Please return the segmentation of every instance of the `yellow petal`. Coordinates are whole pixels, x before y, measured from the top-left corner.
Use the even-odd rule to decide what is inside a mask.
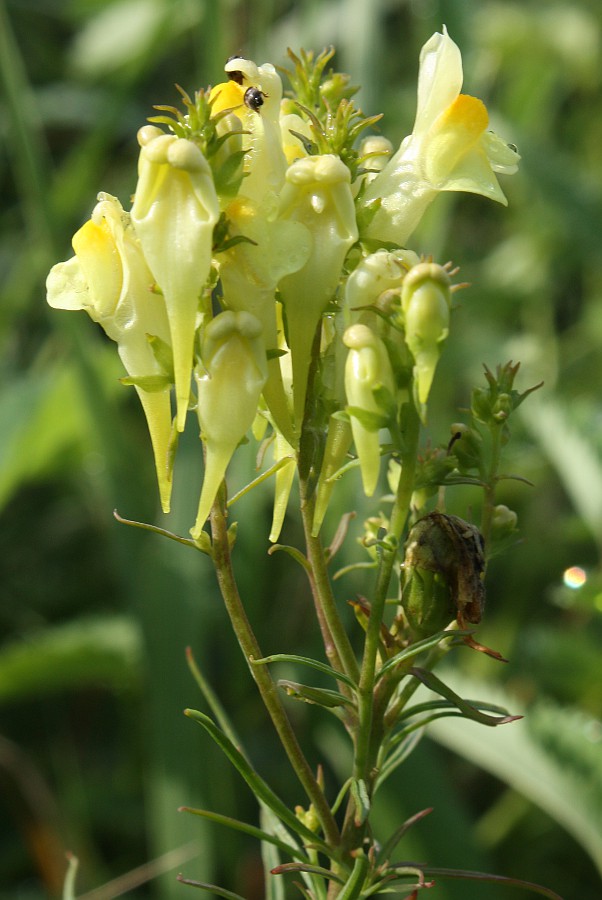
[[[245,88],[232,80],[219,84],[212,88],[209,95],[209,99],[212,104],[211,109],[213,116],[227,109],[233,109],[243,105],[244,99]]]
[[[461,93],[448,108],[437,117],[424,143],[425,167],[428,180],[436,187],[444,180],[466,154],[471,151],[480,140],[488,125],[488,114],[485,106],[481,100]]]

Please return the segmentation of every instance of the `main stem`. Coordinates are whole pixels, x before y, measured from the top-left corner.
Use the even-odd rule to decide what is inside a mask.
[[[213,544],[213,558],[220,591],[234,631],[258,689],[292,767],[317,815],[326,841],[334,849],[340,844],[340,837],[338,827],[323,793],[302,751],[280,699],[277,689],[266,665],[253,665],[253,661],[262,658],[262,653],[243,606],[234,574],[228,537],[224,493],[222,489],[211,513],[211,525]]]
[[[384,725],[383,717],[384,711],[375,716],[374,697],[377,658],[380,640],[380,630],[383,619],[386,600],[398,548],[409,513],[414,484],[417,454],[420,431],[420,422],[416,411],[412,403],[408,412],[403,435],[403,445],[400,453],[401,473],[389,526],[389,542],[382,547],[376,587],[370,610],[359,683],[358,698],[359,725],[357,735],[354,762],[354,779],[363,780],[370,791],[374,774],[373,770],[382,738]],[[349,808],[343,835],[343,843],[348,842],[355,830],[353,811]]]

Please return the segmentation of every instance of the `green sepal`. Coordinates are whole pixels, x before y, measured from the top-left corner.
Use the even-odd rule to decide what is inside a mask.
[[[281,678],[277,683],[287,694],[291,698],[305,702],[314,705],[318,705],[328,709],[335,709],[342,706],[353,706],[352,702],[342,694],[336,691],[322,688],[317,688]]]
[[[344,409],[349,415],[358,420],[365,429],[370,432],[377,432],[384,428],[387,428],[390,420],[388,416],[354,406],[348,406]]]
[[[151,375],[149,376],[125,376],[119,379],[120,383],[126,386],[134,386],[148,393],[158,393],[168,389],[173,382],[165,375]]]
[[[169,377],[171,385],[174,383],[173,364],[173,355],[171,346],[165,341],[156,335],[151,334],[147,334],[146,337],[150,348],[154,357],[161,369]]]
[[[282,349],[274,348],[266,350],[266,356],[269,361],[273,359],[278,359],[282,357],[287,356],[289,351]]]

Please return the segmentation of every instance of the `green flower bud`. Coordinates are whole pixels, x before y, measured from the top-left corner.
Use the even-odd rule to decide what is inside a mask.
[[[467,472],[475,469],[480,471],[483,465],[482,452],[482,439],[480,435],[476,430],[469,427],[463,423],[454,423],[450,428],[452,435],[452,440],[450,443],[450,455],[456,459],[458,467],[461,472]]]
[[[211,321],[205,330],[201,350],[203,365],[195,370],[198,400],[197,409],[202,438],[206,448],[206,466],[196,523],[191,532],[194,539],[198,539],[211,508],[229,462],[237,446],[253,423],[259,399],[267,377],[267,367],[260,322],[249,313],[225,311]]]
[[[372,496],[377,484],[380,468],[380,452],[379,429],[387,425],[387,418],[390,413],[379,401],[378,392],[384,388],[393,403],[395,396],[395,383],[393,373],[385,345],[379,337],[365,325],[357,324],[347,329],[343,337],[344,344],[349,348],[345,369],[345,388],[350,415],[353,437],[360,464],[364,491],[367,496]]]
[[[376,327],[376,317],[370,313],[366,313],[366,308],[374,305],[385,292],[401,287],[403,279],[409,268],[418,262],[418,256],[410,251],[393,251],[379,250],[363,259],[350,275],[346,283],[343,313],[346,326],[362,320],[371,326]]]
[[[493,540],[501,540],[507,538],[516,531],[518,518],[516,513],[505,505],[501,504],[494,507],[491,525],[491,536]]]
[[[433,263],[420,263],[412,268],[405,278],[402,287],[402,305],[404,313],[406,340],[407,345],[414,359],[415,398],[417,406],[423,417],[435,370],[441,351],[441,345],[448,335],[451,303],[450,278],[445,268]]]
[[[363,167],[368,170],[367,181],[372,180],[375,174],[382,171],[390,158],[394,149],[392,143],[385,137],[381,135],[372,135],[362,140],[360,144],[359,155],[363,163]]]
[[[174,359],[178,430],[183,431],[189,400],[194,338],[199,308],[199,296],[209,276],[211,261],[213,229],[219,218],[219,205],[209,165],[199,148],[191,141],[163,133],[145,126],[139,133],[140,150],[138,183],[132,211],[132,218],[150,269],[162,293],[169,322]]]
[[[496,422],[502,424],[506,421],[513,410],[514,407],[511,395],[507,393],[501,393],[498,396],[492,408],[492,415]]]

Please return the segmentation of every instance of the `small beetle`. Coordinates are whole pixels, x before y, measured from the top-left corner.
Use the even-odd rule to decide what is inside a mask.
[[[256,87],[249,87],[244,94],[244,104],[250,109],[259,112],[260,107],[264,104],[264,97],[268,97],[265,93]]]

